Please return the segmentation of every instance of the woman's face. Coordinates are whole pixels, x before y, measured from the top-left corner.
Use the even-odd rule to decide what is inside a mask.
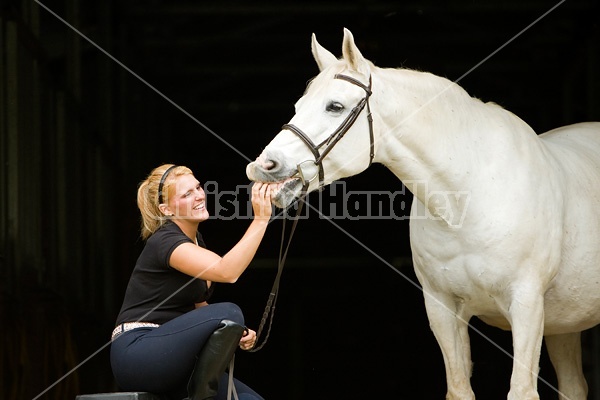
[[[205,193],[199,181],[191,174],[185,174],[177,177],[174,183],[169,186],[169,194],[168,205],[170,213],[174,215],[174,218],[181,219],[186,219],[200,222],[209,218],[209,214],[205,204]]]

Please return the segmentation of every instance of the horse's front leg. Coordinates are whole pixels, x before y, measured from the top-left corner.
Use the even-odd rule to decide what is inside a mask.
[[[468,328],[468,321],[472,315],[466,315],[460,301],[453,296],[445,293],[434,292],[424,289],[425,304],[431,328],[441,349],[445,365],[447,385],[446,400],[474,400],[475,396],[470,383],[470,379],[472,371],[472,366]]]
[[[539,370],[539,361],[543,336],[544,316],[544,302],[542,290],[530,282],[514,285],[508,309],[508,318],[511,324],[513,343],[513,366],[510,389],[507,400],[539,400],[539,395],[537,391],[537,381]]]

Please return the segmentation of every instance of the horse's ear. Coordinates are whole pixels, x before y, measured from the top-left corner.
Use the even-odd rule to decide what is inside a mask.
[[[312,43],[311,45],[312,53],[314,57],[320,71],[324,70],[326,68],[333,63],[337,61],[337,59],[334,55],[319,44],[314,33],[312,35]]]
[[[353,35],[348,29],[344,28],[344,34],[342,48],[343,57],[352,69],[356,71],[364,74],[369,76],[370,69],[367,61],[358,49],[354,41]]]

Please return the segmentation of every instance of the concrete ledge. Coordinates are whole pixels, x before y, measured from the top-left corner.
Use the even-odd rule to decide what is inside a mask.
[[[113,393],[108,393],[88,394],[80,395],[76,396],[76,400],[164,400],[168,399],[164,396],[146,392],[117,392]]]

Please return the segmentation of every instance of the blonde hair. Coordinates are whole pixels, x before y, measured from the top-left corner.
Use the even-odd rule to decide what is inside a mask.
[[[141,214],[141,235],[142,239],[146,240],[162,226],[169,219],[159,210],[159,188],[161,181],[163,181],[162,190],[163,203],[167,204],[171,185],[179,176],[193,173],[190,169],[184,166],[176,166],[173,164],[165,164],[153,169],[146,179],[138,185],[137,200],[137,204]],[[168,172],[167,176],[164,175]]]

